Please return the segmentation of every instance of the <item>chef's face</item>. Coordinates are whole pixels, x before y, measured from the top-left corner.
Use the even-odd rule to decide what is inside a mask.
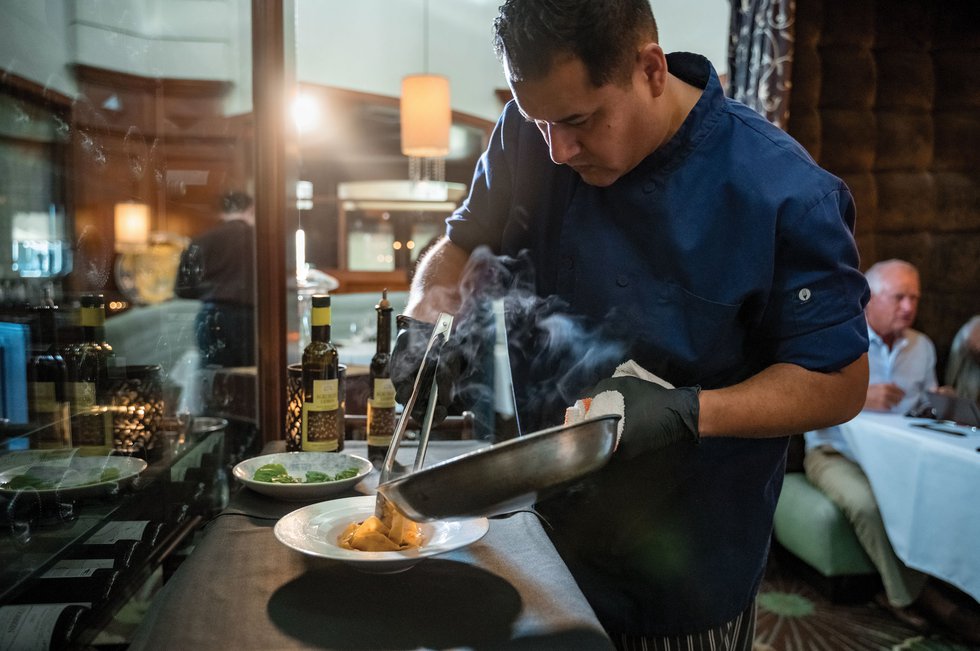
[[[903,266],[893,266],[884,268],[881,277],[881,285],[878,291],[872,294],[866,307],[866,315],[868,323],[874,331],[884,338],[898,336],[913,323],[916,317],[920,295],[920,285],[918,272]]]
[[[523,116],[537,126],[550,150],[550,156],[554,163],[568,165],[578,173],[586,183],[597,186],[608,186],[637,165],[663,140],[666,126],[656,119],[655,102],[656,88],[653,92],[639,53],[632,75],[626,80],[597,87],[591,83],[587,69],[581,60],[571,55],[556,59],[547,75],[541,79],[511,82],[511,89]]]

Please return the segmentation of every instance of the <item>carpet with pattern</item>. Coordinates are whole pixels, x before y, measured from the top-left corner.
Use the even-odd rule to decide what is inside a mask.
[[[837,604],[826,597],[801,575],[793,565],[772,554],[757,600],[757,626],[755,640],[758,648],[765,649],[767,644],[774,651],[980,651],[980,647],[966,644],[956,638],[954,633],[932,633],[924,636],[897,619],[889,612],[872,601],[859,604]]]

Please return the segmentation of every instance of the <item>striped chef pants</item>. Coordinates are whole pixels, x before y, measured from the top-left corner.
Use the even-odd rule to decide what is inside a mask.
[[[613,640],[620,651],[751,651],[753,646],[755,623],[755,604],[753,599],[753,604],[734,619],[716,628],[688,635],[661,637],[652,637],[624,634],[614,635]]]

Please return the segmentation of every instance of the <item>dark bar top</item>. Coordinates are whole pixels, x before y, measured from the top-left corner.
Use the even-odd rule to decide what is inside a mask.
[[[242,488],[207,528],[199,544],[157,596],[129,649],[406,649],[429,648],[610,649],[614,648],[535,515],[521,512],[504,519],[491,519],[488,535],[468,547],[425,560],[405,572],[382,575],[364,573],[334,560],[303,555],[281,544],[272,533],[277,519],[308,503],[278,501]],[[480,447],[480,441],[432,441],[426,459],[430,464]],[[374,471],[351,492],[337,498],[374,493],[378,474]],[[363,441],[348,441],[344,452],[365,456]],[[414,447],[401,450],[400,462],[414,460]],[[268,446],[266,452],[281,451],[281,441]]]

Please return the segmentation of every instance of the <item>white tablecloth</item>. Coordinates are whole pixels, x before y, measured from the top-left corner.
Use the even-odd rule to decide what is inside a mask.
[[[841,428],[850,448],[870,480],[887,532],[898,557],[909,566],[946,581],[980,600],[980,450],[980,432],[958,427],[966,436],[959,436],[931,431],[917,426],[931,421],[890,414],[863,413]]]

